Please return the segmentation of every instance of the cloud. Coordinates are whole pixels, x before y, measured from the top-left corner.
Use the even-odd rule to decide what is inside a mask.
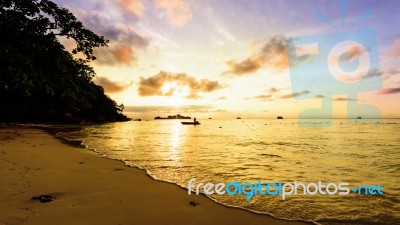
[[[239,76],[247,74],[256,72],[261,67],[262,63],[261,59],[258,57],[252,57],[239,62],[232,60],[226,61],[226,63],[230,68],[230,70],[226,72],[232,74],[232,73]]]
[[[169,24],[174,27],[182,27],[188,23],[192,20],[192,13],[190,8],[187,3],[186,3],[182,0],[155,0],[155,4],[156,8],[158,8],[164,11],[168,20]]]
[[[309,90],[305,90],[298,92],[288,93],[285,90],[288,88],[281,88],[271,87],[266,90],[266,93],[262,94],[252,97],[246,97],[242,99],[245,100],[251,100],[270,101],[274,101],[280,99],[288,99],[293,98],[311,93]],[[318,95],[314,97],[317,98],[321,98],[324,96],[320,95]]]
[[[129,14],[133,14],[135,16],[139,17],[143,16],[144,7],[142,1],[143,0],[117,0],[118,3],[125,12]]]
[[[381,71],[375,68],[371,68],[367,73],[367,75],[365,71],[363,71],[350,77],[342,77],[342,81],[349,82],[354,82],[355,80],[364,79],[371,79],[377,77],[381,77],[382,80],[387,80],[393,76],[394,76],[400,73],[400,71],[396,69],[390,69],[386,71]]]
[[[146,37],[138,33],[133,27],[126,25],[122,23],[114,23],[114,24],[104,29],[104,34],[106,37],[111,39],[111,41],[115,41],[120,42],[127,43],[134,46],[139,47],[147,47],[150,41],[149,38]]]
[[[350,62],[356,59],[364,54],[367,54],[366,50],[360,46],[358,45],[351,45],[346,48],[346,52],[339,57],[338,60],[341,62]]]
[[[308,90],[304,90],[300,92],[294,92],[290,94],[286,94],[281,96],[280,98],[283,99],[293,98],[303,95],[309,94],[311,92]]]
[[[378,92],[380,94],[396,94],[400,93],[400,88],[385,88],[387,89],[383,89]]]
[[[367,74],[366,78],[381,77],[382,80],[387,80],[391,78],[399,75],[400,74],[400,70],[398,69],[393,68],[385,71],[378,71],[377,69],[373,69]]]
[[[96,63],[106,65],[111,65],[122,64],[129,65],[137,59],[136,54],[130,45],[126,44],[118,44],[111,46],[108,48],[101,48],[96,50],[95,52],[98,57]]]
[[[248,75],[257,71],[261,68],[266,66],[274,69],[278,71],[281,71],[288,68],[288,61],[286,41],[285,37],[277,35],[269,39],[264,46],[257,51],[257,52],[252,54],[247,58],[241,61],[233,60],[229,60],[225,62],[228,66],[230,70],[223,72],[223,75],[231,74],[237,76],[243,76]]]
[[[206,93],[215,91],[224,87],[224,86],[218,83],[218,81],[212,81],[207,79],[197,80],[192,76],[188,75],[184,73],[172,73],[161,71],[159,73],[153,76],[146,78],[141,77],[138,90],[138,94],[141,96],[170,96],[177,92],[183,93],[186,89],[187,93],[184,98],[196,99],[202,97],[197,94],[200,92]],[[168,87],[168,84],[173,84],[172,86]]]
[[[225,96],[220,96],[222,97],[219,97],[215,100],[225,100],[229,99]]]
[[[388,52],[387,55],[391,57],[395,58],[400,56],[400,39],[396,39],[398,40],[395,40],[391,48]]]
[[[130,64],[137,60],[135,49],[145,48],[150,44],[150,39],[138,33],[134,28],[123,23],[115,22],[113,20],[107,13],[95,10],[89,12],[82,10],[75,12],[85,26],[96,33],[110,40],[109,47],[95,48],[94,53],[97,58],[96,63],[108,65],[123,64],[132,65]],[[133,4],[131,3],[123,3],[126,4]]]
[[[280,89],[274,87],[270,87],[268,90],[269,93],[275,93],[280,91]]]
[[[127,89],[130,85],[112,81],[105,77],[96,77],[94,80],[94,82],[98,85],[102,86],[107,93],[118,93],[123,91]]]
[[[381,77],[383,73],[377,69],[376,68],[372,68],[366,75],[365,78]]]
[[[107,9],[102,9],[102,11],[98,10],[89,11],[81,10],[76,11],[75,13],[85,26],[97,34],[104,36],[112,42],[119,42],[128,43],[134,46],[139,47],[147,47],[150,41],[148,38],[138,33],[133,27],[121,22],[116,22],[113,17],[109,14]]]
[[[344,97],[336,97],[332,100],[335,101],[357,101],[359,100],[355,99]]]
[[[111,48],[111,52],[114,57],[116,61],[127,64],[129,64],[129,62],[135,59],[136,59],[135,54],[129,45],[123,44],[119,44],[121,45],[116,45],[112,50]]]
[[[271,101],[272,99],[272,95],[270,94],[266,94],[268,95],[259,95],[254,97],[254,99],[265,101]]]
[[[386,79],[389,77],[385,76],[386,77],[382,76],[383,73],[377,69],[376,68],[372,68],[368,71],[363,71],[356,73],[355,73],[350,76],[340,76],[340,81],[344,82],[348,82],[350,83],[355,82],[362,79],[368,79],[378,77],[382,77],[382,79]],[[352,57],[350,56],[345,56],[348,57]]]
[[[390,76],[392,76],[400,74],[400,70],[398,69],[391,69],[387,71],[386,70],[385,75]]]
[[[202,97],[196,93],[194,92],[192,92],[185,96],[186,99],[202,99]]]

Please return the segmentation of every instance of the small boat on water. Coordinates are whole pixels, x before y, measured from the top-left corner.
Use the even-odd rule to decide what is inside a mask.
[[[197,122],[181,122],[182,125],[200,125],[200,123],[196,121]]]

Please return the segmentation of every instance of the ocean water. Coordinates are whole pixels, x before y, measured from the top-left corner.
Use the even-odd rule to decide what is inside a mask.
[[[300,126],[296,120],[275,120],[255,119],[253,120],[201,120],[201,126],[182,126],[179,121],[171,120],[131,121],[131,122],[86,126],[80,131],[59,133],[68,139],[83,140],[85,145],[107,157],[124,161],[128,165],[145,169],[155,179],[171,182],[186,188],[191,178],[196,178],[196,182],[230,183],[234,181],[255,183],[260,179],[263,183],[276,182],[300,182],[305,183],[321,181],[326,184],[332,182],[336,183],[348,182],[350,187],[361,185],[382,185],[384,195],[360,195],[351,192],[347,195],[289,195],[285,201],[280,196],[264,195],[256,195],[250,200],[246,200],[245,195],[210,195],[212,199],[223,204],[272,215],[279,218],[311,220],[321,224],[400,224],[400,119],[385,119],[378,122],[334,120],[332,126],[325,127],[315,126],[308,127]],[[309,120],[309,124],[322,125],[328,122],[323,120]]]

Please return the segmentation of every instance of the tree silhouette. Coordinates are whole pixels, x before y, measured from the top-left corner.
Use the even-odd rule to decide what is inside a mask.
[[[0,0],[0,122],[81,122],[85,121],[98,122],[128,120],[122,113],[121,107],[104,94],[103,88],[94,84],[92,79],[95,75],[93,68],[89,66],[89,62],[96,59],[93,53],[93,48],[107,46],[108,40],[85,28],[77,18],[65,8],[60,8],[54,3],[48,0]],[[77,46],[70,54],[59,41],[59,36],[73,39]],[[74,58],[73,54],[80,54],[84,58]]]

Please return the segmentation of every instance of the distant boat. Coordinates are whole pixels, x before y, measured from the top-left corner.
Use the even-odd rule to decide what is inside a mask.
[[[197,122],[181,122],[182,125],[200,125],[200,123],[196,121]]]
[[[277,119],[283,119],[283,117],[281,116],[277,116]]]
[[[236,119],[241,119],[241,117],[237,117]]]
[[[208,119],[213,119],[211,117]]]
[[[362,117],[357,117],[357,119],[362,119]]]

